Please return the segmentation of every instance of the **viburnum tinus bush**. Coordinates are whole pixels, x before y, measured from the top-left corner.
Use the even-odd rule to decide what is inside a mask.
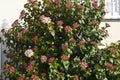
[[[103,57],[102,52],[99,48],[103,39],[108,36],[108,33],[106,29],[110,25],[106,23],[105,27],[99,27],[99,25],[103,19],[105,12],[104,5],[105,7],[104,0],[84,0],[84,2],[82,2],[78,0],[42,0],[44,1],[29,0],[24,6],[25,9],[21,11],[20,17],[13,23],[11,28],[8,31],[2,30],[3,34],[4,34],[5,38],[2,42],[6,44],[7,48],[4,52],[8,58],[4,65],[3,69],[4,71],[4,76],[9,78],[11,80],[114,80],[114,75],[115,77],[114,70],[116,69],[113,65],[113,63],[106,59],[110,58]]]

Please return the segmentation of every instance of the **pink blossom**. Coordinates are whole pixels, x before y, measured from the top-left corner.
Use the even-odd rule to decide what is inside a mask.
[[[75,22],[72,26],[74,27],[72,28],[77,28],[78,26],[77,22],[76,24]]]
[[[55,59],[56,58],[52,57],[50,58],[49,58],[48,62],[51,63],[55,61]]]
[[[35,42],[37,42],[39,38],[37,37],[39,36],[34,36],[34,38],[32,40]]]
[[[96,10],[100,10],[100,8],[97,3],[93,2],[92,4],[93,6]]]
[[[65,4],[66,8],[71,8],[72,7],[72,3],[70,2],[69,2]]]
[[[97,0],[90,0],[93,2],[97,3],[99,1]]]
[[[78,80],[79,76],[76,74],[74,75],[73,76],[74,79],[72,80]]]
[[[37,51],[38,50],[38,46],[34,46],[32,49],[33,51]]]
[[[76,8],[78,9],[82,9],[83,7],[83,5],[79,4],[79,6],[78,4]]]
[[[50,49],[55,49],[55,46],[53,44],[49,49],[48,47],[48,51],[52,50]]]
[[[27,33],[29,30],[26,26],[24,29],[24,33]]]
[[[47,61],[47,57],[44,55],[42,55],[41,58],[41,62],[43,63]]]
[[[38,74],[38,71],[34,71],[34,74]]]
[[[38,76],[34,76],[32,75],[30,79],[31,80],[40,80]]]
[[[98,21],[97,20],[93,20],[92,23],[93,25],[97,25],[98,23]]]
[[[106,25],[105,23],[106,27],[110,27],[110,24],[106,23]]]
[[[95,42],[90,43],[94,46],[97,46],[97,43]]]
[[[61,0],[53,0],[54,3],[58,5],[59,3],[60,5]]]
[[[19,75],[18,80],[24,80],[25,77],[24,76],[20,76]]]
[[[105,34],[105,36],[109,36],[108,31],[103,29],[101,30],[100,31],[100,32]]]
[[[11,34],[12,30],[11,27],[7,32],[7,34]]]
[[[9,73],[13,73],[15,70],[15,68],[14,67],[10,67],[9,69]]]
[[[17,37],[17,41],[19,41],[22,37],[22,33],[20,32],[18,33],[16,39]]]
[[[113,54],[117,52],[115,49],[111,49],[110,52],[111,53]]]
[[[114,67],[111,63],[107,62],[106,61],[105,65],[107,68],[113,71],[114,69]]]
[[[31,18],[30,21],[32,24],[34,23],[35,19],[33,18]]]
[[[61,56],[62,61],[63,60],[67,60],[68,58],[68,56],[64,54]]]
[[[105,35],[108,36],[109,36],[109,34],[107,30],[106,29]]]
[[[8,65],[4,65],[3,68],[4,71],[8,71],[9,69],[8,70]]]
[[[41,73],[41,76],[44,77],[46,76],[46,73]]]
[[[25,15],[25,11],[23,9],[20,14],[19,19],[22,19]]]
[[[79,41],[78,45],[80,46],[84,46],[85,42],[83,41]]]
[[[14,21],[11,26],[14,27],[18,24],[18,19]]]
[[[29,65],[33,66],[35,63],[34,59],[33,61],[32,59],[29,63]]]
[[[64,25],[63,24],[63,22],[64,21],[61,20],[57,21],[57,25],[60,26]]]
[[[80,62],[80,67],[83,67],[81,68],[86,69],[88,67],[88,63],[84,62]]]
[[[74,43],[75,41],[76,40],[72,37],[73,38],[70,38],[69,42]]]
[[[61,48],[63,49],[61,50],[67,50],[68,48],[68,44],[62,44]]]
[[[66,26],[65,29],[65,31],[69,33],[70,31],[71,33],[72,29],[70,26]]]
[[[103,29],[100,30],[101,33],[105,33],[106,31]]]
[[[91,71],[91,68],[89,67],[86,68],[88,69],[86,70]]]
[[[37,0],[29,0],[29,3],[32,3],[36,1]]]
[[[51,79],[53,80],[59,80],[55,77],[53,78]]]
[[[47,17],[43,15],[41,17],[40,15],[40,19],[43,23],[47,23],[47,24],[51,22],[51,21],[50,17]]]
[[[14,53],[12,51],[6,56],[9,58],[14,56]]]
[[[25,67],[28,65],[26,63],[22,63],[22,66]]]
[[[30,72],[33,68],[33,67],[34,66],[30,65],[26,67],[26,72]]]

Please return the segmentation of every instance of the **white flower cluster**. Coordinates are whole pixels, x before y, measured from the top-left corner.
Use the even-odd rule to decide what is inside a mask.
[[[25,54],[25,56],[29,57],[33,56],[34,53],[32,49],[27,49],[29,50],[26,50],[24,54]]]

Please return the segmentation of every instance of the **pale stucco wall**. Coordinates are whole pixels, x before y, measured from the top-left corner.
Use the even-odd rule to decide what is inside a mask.
[[[112,26],[108,28],[109,37],[104,40],[103,42],[104,44],[108,44],[108,46],[111,42],[115,42],[119,40],[120,40],[120,20],[112,20],[110,21],[111,20],[103,22],[102,21],[101,26],[105,26],[104,25],[106,22],[110,24]]]

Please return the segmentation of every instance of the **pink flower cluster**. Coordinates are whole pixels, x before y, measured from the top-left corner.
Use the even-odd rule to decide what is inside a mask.
[[[61,49],[62,47],[63,52],[64,51],[68,49],[68,44],[62,44]]]
[[[47,24],[51,22],[51,21],[50,17],[47,17],[43,15],[41,17],[40,15],[40,19],[43,23],[47,23]]]
[[[39,80],[41,79],[37,76],[32,75],[30,78],[30,80]]]
[[[14,21],[11,26],[14,27],[18,24],[18,19]]]
[[[33,51],[37,51],[38,50],[38,46],[34,46],[32,49]]]
[[[10,73],[10,74],[15,72],[15,67],[11,66],[12,67],[8,66],[8,64],[7,64],[3,66],[3,70]]]
[[[96,47],[97,45],[97,43],[96,42],[92,42],[91,44]]]
[[[99,7],[97,2],[93,2],[92,4],[93,6],[96,10],[100,10],[100,7]]]
[[[63,60],[67,60],[68,58],[68,56],[64,54],[61,56],[62,61]]]
[[[35,61],[30,61],[28,66],[26,68],[26,72],[29,72],[33,70],[33,66],[35,63]]]
[[[61,20],[57,21],[57,25],[60,26],[64,25],[63,24],[63,22],[64,21]]]
[[[72,28],[77,28],[78,27],[78,23],[74,23],[72,26],[74,27]]]
[[[79,40],[78,46],[84,46],[85,43],[82,39],[80,42]]]
[[[28,0],[30,4],[31,3],[32,3],[36,1],[37,0]]]
[[[26,26],[24,29],[24,33],[27,33],[29,30]]]
[[[37,34],[36,36],[34,36],[32,40],[35,42],[37,42],[39,38],[38,38]]]
[[[105,23],[106,27],[110,27],[110,24],[106,23],[106,25]]]
[[[111,63],[107,62],[106,61],[105,65],[107,68],[113,71],[114,69],[114,67]]]
[[[93,20],[92,23],[94,25],[98,25],[98,21],[97,20]]]
[[[40,58],[42,63],[45,63],[47,61],[47,57],[44,55],[42,55],[41,58]]]
[[[16,37],[17,41],[18,41],[22,38],[22,34],[23,33],[19,32]]]
[[[113,54],[117,52],[117,50],[113,49],[111,49],[110,52],[111,53]]]
[[[7,34],[11,34],[12,30],[11,27],[7,32]]]
[[[76,74],[74,74],[73,77],[74,79],[72,80],[79,80],[79,76]]]
[[[80,62],[80,67],[83,67],[81,68],[86,69],[88,67],[88,63],[86,62]]]
[[[65,4],[66,9],[67,8],[71,8],[72,6],[72,4],[73,3],[69,2]]]
[[[65,32],[69,33],[70,31],[71,33],[72,29],[70,26],[66,26],[65,28]]]
[[[7,57],[9,58],[14,56],[14,52],[12,51],[9,52],[11,53],[8,53]]]
[[[10,67],[9,69],[9,73],[13,73],[15,71],[15,67]]]
[[[52,0],[53,2],[54,3],[58,5],[59,3],[60,5],[61,0]]]
[[[25,15],[25,11],[23,9],[20,14],[19,19],[22,19]]]
[[[46,76],[46,73],[41,73],[41,76],[44,77]]]
[[[21,76],[18,77],[18,80],[24,80],[25,78],[25,77],[21,75]]]
[[[75,7],[78,9],[82,9],[83,7],[84,6],[80,4]]]
[[[56,58],[52,57],[48,59],[48,62],[51,63],[55,61],[55,59]]]
[[[75,41],[75,40],[72,36],[69,41],[69,42],[74,43]]]

